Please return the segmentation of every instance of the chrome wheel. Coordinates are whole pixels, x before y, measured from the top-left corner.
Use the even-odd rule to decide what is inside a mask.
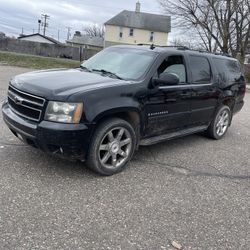
[[[226,131],[228,127],[230,119],[229,114],[230,113],[226,110],[223,110],[219,116],[218,115],[218,119],[216,125],[216,134],[219,136],[223,136]]]
[[[126,128],[122,127],[117,127],[113,128],[104,135],[99,146],[98,154],[99,160],[102,166],[106,168],[117,168],[121,166],[129,157],[132,149],[132,138],[129,132]]]

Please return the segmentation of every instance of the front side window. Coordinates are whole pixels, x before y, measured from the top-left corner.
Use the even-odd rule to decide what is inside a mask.
[[[111,72],[123,79],[130,80],[136,80],[143,76],[151,65],[158,54],[152,51],[152,52],[142,50],[138,49],[132,49],[111,47],[100,52],[83,63],[81,66],[85,68],[94,73],[98,70],[101,71],[103,70]]]
[[[134,30],[135,29],[131,28],[130,27],[129,36],[133,36],[134,34]]]
[[[186,83],[187,82],[186,75],[186,66],[185,68],[184,58],[181,56],[177,55],[175,56],[170,56],[163,61],[163,62],[158,69],[157,74],[158,72],[158,76],[163,73],[170,73],[175,74],[179,77],[180,81],[180,84]]]
[[[209,84],[211,81],[211,68],[208,59],[204,57],[198,56],[190,56],[190,65],[193,81],[193,83],[202,84]]]

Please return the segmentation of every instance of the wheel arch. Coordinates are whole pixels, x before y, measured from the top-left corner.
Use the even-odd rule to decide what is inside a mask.
[[[144,125],[143,117],[141,112],[138,108],[134,107],[123,107],[121,108],[116,108],[109,110],[104,111],[99,114],[94,118],[93,123],[97,125],[108,119],[116,117],[124,120],[131,124],[132,126],[135,130],[137,137],[137,145],[138,143],[143,130],[143,123]]]

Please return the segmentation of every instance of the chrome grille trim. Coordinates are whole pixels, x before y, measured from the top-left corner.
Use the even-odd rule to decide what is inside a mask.
[[[42,110],[34,108],[33,107],[22,104],[18,104],[27,108],[29,108],[40,112]],[[28,101],[29,100],[27,100],[23,98],[20,98],[23,100],[27,102],[31,103],[35,105],[36,105],[38,104],[34,104],[34,101],[33,103]],[[8,96],[14,103],[15,101],[15,99],[9,95]],[[15,96],[17,96],[16,94]]]
[[[43,106],[45,102],[45,99],[41,97],[30,94],[19,90],[14,87],[10,85],[9,86],[9,90],[13,89],[15,91],[27,96],[29,96],[42,101],[42,104],[41,105]]]
[[[17,111],[9,104],[10,109],[16,114],[17,114],[17,115],[30,120],[35,121],[36,121],[36,122],[40,120],[41,116],[41,115],[40,113],[39,119],[36,119],[32,118],[20,113],[20,112]]]
[[[38,122],[39,121],[40,121],[43,110],[44,105],[46,100],[44,98],[40,97],[21,91],[10,85],[8,91],[8,93],[9,105],[12,111],[23,118]]]
[[[17,96],[21,98],[19,99],[23,99],[22,100],[31,104],[43,107],[43,104],[37,103],[33,101],[29,100],[18,95],[10,90],[8,90],[8,96],[13,99],[14,102],[13,96]]]

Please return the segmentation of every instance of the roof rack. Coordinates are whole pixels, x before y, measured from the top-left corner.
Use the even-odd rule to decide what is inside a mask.
[[[150,50],[151,48],[152,50],[156,48],[156,47],[163,48],[175,48],[179,50],[187,50],[196,52],[205,53],[216,55],[219,55],[229,57],[233,57],[229,54],[220,52],[211,52],[204,50],[200,50],[190,49],[189,47],[183,46],[160,46],[152,44],[145,44],[141,43],[136,45],[141,46],[150,46]]]
[[[175,46],[170,46],[172,45],[168,46],[158,46],[156,47],[167,48],[176,48],[180,50],[189,50],[191,49],[185,46],[177,46],[179,45]]]
[[[140,43],[136,45],[141,46],[150,46],[151,49],[153,49],[157,47],[164,48],[174,48],[186,50],[189,50],[189,48],[185,46],[163,46],[151,44],[146,44]]]
[[[136,45],[141,46],[150,46],[151,51],[152,50],[156,48],[157,47],[159,47],[153,44],[146,44],[140,43]]]

